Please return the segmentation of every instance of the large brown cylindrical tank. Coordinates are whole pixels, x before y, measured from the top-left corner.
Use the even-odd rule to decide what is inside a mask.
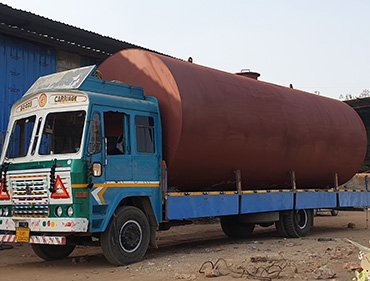
[[[159,101],[163,132],[163,150],[168,169],[168,185],[184,191],[197,190],[212,190],[235,189],[235,170],[241,170],[242,187],[255,189],[277,187],[288,187],[290,182],[290,171],[295,171],[297,188],[325,188],[334,184],[334,174],[338,174],[339,184],[346,182],[354,175],[364,159],[367,143],[365,128],[357,113],[347,105],[339,101],[209,68],[141,50],[125,50],[113,55],[103,62],[99,68],[105,80],[117,80],[144,88],[145,95],[157,97]]]

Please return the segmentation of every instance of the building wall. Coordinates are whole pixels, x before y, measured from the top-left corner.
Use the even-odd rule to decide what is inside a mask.
[[[101,61],[93,58],[61,50],[57,50],[48,46],[23,40],[9,36],[0,34],[0,149],[2,149],[3,141],[6,133],[11,107],[13,103],[20,99],[22,96],[38,77],[52,73],[88,65],[97,64]]]
[[[57,50],[56,56],[57,60],[56,65],[56,71],[58,72],[65,71],[70,69],[77,68],[81,66],[81,56],[77,54],[70,53],[62,50]]]
[[[95,58],[84,56],[78,55],[80,54],[73,53],[63,50],[57,50],[56,53],[56,72],[66,71],[67,70],[84,66],[92,65],[96,65],[100,63],[102,61],[100,60]]]
[[[0,148],[1,148],[7,128],[11,107],[15,101],[21,98],[26,91],[38,77],[44,75],[52,73],[56,71],[56,52],[51,48],[6,36],[0,34]]]

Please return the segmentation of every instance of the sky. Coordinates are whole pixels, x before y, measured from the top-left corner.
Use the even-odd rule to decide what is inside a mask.
[[[107,0],[103,1],[69,0],[58,1],[42,0],[0,0],[4,4],[110,37],[138,45],[183,59],[191,56],[195,63],[234,73],[244,68],[261,73],[260,80],[286,86],[292,83],[294,88],[334,98],[347,94],[358,95],[365,89],[370,89],[370,1],[366,0],[241,0],[189,0],[183,1],[155,0]]]

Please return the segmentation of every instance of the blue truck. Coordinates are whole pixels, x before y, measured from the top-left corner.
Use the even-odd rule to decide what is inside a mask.
[[[368,177],[366,173],[357,174],[350,184],[338,186],[338,178],[333,174],[332,185],[327,188],[300,188],[296,183],[294,171],[290,172],[290,183],[282,188],[249,189],[242,186],[240,170],[235,169],[235,180],[227,190],[214,189],[185,191],[168,186],[168,176],[171,172],[163,158],[162,151],[161,110],[157,98],[145,96],[142,88],[115,81],[111,82],[102,80],[95,66],[91,66],[50,75],[39,78],[21,99],[13,106],[1,160],[0,225],[0,242],[30,243],[34,252],[43,260],[65,259],[78,244],[88,244],[94,239],[99,241],[106,259],[114,265],[123,265],[142,260],[149,246],[156,247],[156,232],[197,218],[218,217],[225,235],[234,238],[248,238],[252,233],[255,225],[268,226],[275,224],[278,233],[285,237],[302,237],[309,233],[313,225],[313,210],[320,208],[349,208],[369,205]]]

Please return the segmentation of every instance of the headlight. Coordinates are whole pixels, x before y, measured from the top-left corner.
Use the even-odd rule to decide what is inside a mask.
[[[63,211],[61,206],[60,206],[56,208],[56,215],[59,217],[62,215]]]
[[[72,216],[73,216],[74,211],[72,206],[69,206],[67,209],[67,215],[71,217]]]

